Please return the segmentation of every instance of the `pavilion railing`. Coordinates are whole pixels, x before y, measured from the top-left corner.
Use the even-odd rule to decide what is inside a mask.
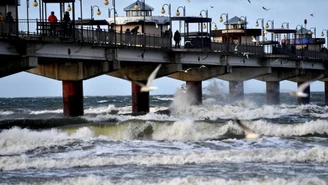
[[[84,25],[81,29],[81,25],[65,25],[61,22],[53,24],[47,22],[43,22],[37,19],[21,19],[17,22],[11,23],[4,21],[0,21],[0,36],[4,36],[1,38],[9,38],[5,36],[12,36],[14,35],[25,38],[31,38],[35,37],[44,40],[48,39],[51,41],[57,39],[81,42],[87,44],[98,45],[106,47],[130,47],[154,49],[172,49],[172,43],[171,38],[159,35],[149,34],[144,35],[139,33],[135,34],[122,32],[117,32],[104,29],[101,31],[96,30],[92,25],[86,26]],[[248,44],[242,44],[238,45],[233,43],[210,42],[210,46],[205,47],[216,52],[226,52],[230,54],[239,54],[248,53],[248,55],[252,55],[261,56],[269,54],[272,55],[285,55],[291,57],[306,59],[319,59],[328,60],[328,50],[316,51],[311,51],[303,49],[296,49],[289,45],[285,47],[278,47],[272,46],[272,49],[269,53],[265,52],[265,47],[260,45]],[[200,49],[205,49],[201,47]]]

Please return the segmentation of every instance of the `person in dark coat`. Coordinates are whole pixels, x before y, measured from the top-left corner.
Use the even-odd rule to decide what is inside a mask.
[[[176,30],[176,32],[174,34],[175,48],[180,48],[181,35],[180,34],[178,30]]]
[[[138,32],[139,26],[135,26],[132,30],[131,28],[131,33],[133,34],[137,34]]]
[[[13,27],[15,23],[13,18],[12,16],[12,12],[8,12],[5,19],[5,23],[8,27],[8,34],[11,34],[13,30]]]
[[[71,26],[71,21],[70,16],[68,11],[66,11],[62,22],[63,22],[63,28],[64,36],[72,34],[71,33],[71,28],[70,30]]]

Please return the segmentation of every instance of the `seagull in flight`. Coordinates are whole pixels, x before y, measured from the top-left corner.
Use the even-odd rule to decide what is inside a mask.
[[[271,10],[262,6],[262,8],[266,11]]]
[[[313,17],[314,15],[314,13],[312,13],[309,15]]]
[[[254,132],[249,128],[243,124],[242,123],[239,119],[236,119],[235,121],[240,128],[244,130],[245,134],[245,138],[248,139],[258,139],[262,137],[261,135]]]
[[[252,1],[248,0],[249,3],[252,3],[250,2]]]
[[[304,82],[304,83],[300,85],[296,91],[291,91],[289,92],[291,96],[302,97],[308,97],[308,94],[303,92],[312,82],[318,79],[320,79],[324,77],[324,74],[321,75],[314,79],[310,81]]]
[[[202,65],[199,67],[199,69],[204,68],[208,68],[204,65]]]
[[[141,86],[140,92],[148,92],[154,90],[158,89],[156,88],[158,87],[152,86],[152,83],[155,78],[157,74],[157,73],[162,65],[163,64],[159,64],[155,69],[149,76],[147,80],[147,84],[146,85],[137,81],[132,81],[136,84],[140,86]],[[125,74],[124,78],[129,80],[131,81]]]
[[[210,6],[210,8],[214,8],[214,6]]]
[[[189,1],[191,0],[186,0],[187,3],[191,2]]]
[[[234,51],[237,52],[238,50],[238,48],[237,48],[239,45],[239,43],[235,46]]]
[[[193,68],[189,68],[185,70],[181,70],[181,71],[186,73]]]
[[[252,37],[252,42],[257,42],[256,38],[253,36]]]
[[[249,59],[249,55],[248,57],[249,53],[250,52],[244,52],[243,55],[244,56],[248,59]]]

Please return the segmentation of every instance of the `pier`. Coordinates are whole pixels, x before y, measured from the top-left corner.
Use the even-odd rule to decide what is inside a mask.
[[[105,5],[110,3],[113,8],[108,10],[109,16],[108,20],[85,19],[74,12],[76,5],[75,0],[41,0],[28,2],[32,5],[38,7],[40,15],[39,19],[18,19],[18,11],[19,1],[0,1],[0,12],[12,12],[13,22],[6,21],[0,24],[0,78],[23,71],[61,81],[63,89],[63,108],[65,116],[83,116],[83,81],[104,74],[122,79],[131,78],[132,93],[132,109],[133,113],[142,112],[149,112],[149,92],[140,92],[140,87],[132,81],[146,82],[149,75],[159,64],[163,64],[158,73],[157,78],[165,76],[186,82],[187,90],[194,98],[193,104],[202,104],[202,81],[214,78],[229,81],[229,92],[232,101],[243,99],[244,89],[243,81],[254,79],[266,82],[267,104],[279,104],[279,81],[288,80],[299,84],[317,78],[320,74],[324,74],[320,80],[325,82],[325,103],[328,104],[328,79],[327,69],[328,53],[323,46],[327,40],[320,38],[313,38],[311,29],[306,29],[302,26],[298,26],[294,29],[287,28],[275,29],[273,24],[266,29],[267,34],[272,34],[271,40],[262,40],[264,23],[262,19],[262,29],[247,29],[247,16],[229,18],[227,13],[221,15],[226,28],[219,30],[208,16],[206,11],[202,12],[200,17],[186,16],[182,6],[183,15],[172,16],[171,4],[164,4],[162,14],[169,10],[169,16],[156,16],[152,14],[153,8],[142,1],[134,1],[124,9],[126,16],[116,16],[115,0],[111,2],[105,1]],[[50,12],[45,8],[48,3],[58,3],[62,9],[57,16],[62,20],[65,13],[69,12],[71,20],[67,25],[60,21],[51,24],[47,19]],[[173,39],[175,30],[171,30],[173,23],[182,24],[180,46],[176,47]],[[299,104],[306,104],[310,102],[310,96],[305,98],[299,98]],[[93,13],[100,7],[94,6],[90,8]],[[310,87],[305,90],[310,94]],[[101,31],[96,27],[101,26]],[[193,30],[194,26],[199,29]],[[187,72],[183,71],[190,68]]]

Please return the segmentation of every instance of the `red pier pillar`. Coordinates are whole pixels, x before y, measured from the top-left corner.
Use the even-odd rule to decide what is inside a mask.
[[[299,106],[301,104],[309,104],[310,102],[310,86],[309,86],[304,90],[305,91],[303,92],[308,94],[308,97],[303,97],[305,98],[300,97],[298,98],[298,102]],[[298,87],[305,82],[297,82]]]
[[[77,81],[64,81],[62,82],[63,92],[63,104],[64,116],[70,116],[74,117],[76,116],[80,116],[84,114],[83,101],[83,81],[81,80]]]
[[[140,92],[141,87],[138,85],[132,82],[132,113],[149,112],[149,92]],[[147,83],[145,82],[141,82],[145,84]]]
[[[230,97],[230,101],[243,100],[244,96],[244,85],[243,81],[229,81],[229,89]]]
[[[276,105],[280,103],[280,82],[278,81],[269,81],[267,82],[266,83],[266,96],[267,104],[270,105]]]
[[[186,81],[187,93],[191,98],[191,104],[195,105],[199,105],[202,104],[202,81]]]

